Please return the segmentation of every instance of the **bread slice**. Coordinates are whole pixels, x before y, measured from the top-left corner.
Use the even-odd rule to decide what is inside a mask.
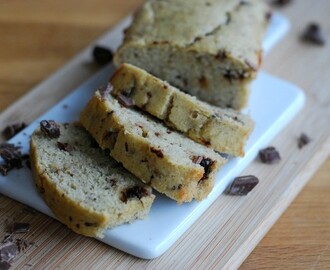
[[[235,156],[244,156],[244,146],[254,126],[253,120],[248,116],[230,109],[223,109],[213,106],[201,101],[190,95],[184,93],[174,87],[139,68],[128,64],[122,64],[110,81],[113,87],[111,94],[118,99],[124,98],[129,99],[138,107],[142,109],[165,122],[169,126],[183,133],[190,138],[199,143],[203,144],[219,152]]]
[[[160,192],[175,200],[179,203],[191,201],[193,199],[200,201],[206,197],[214,186],[215,172],[227,161],[212,150],[191,140],[176,132],[168,129],[160,122],[143,114],[143,113],[119,104],[117,100],[110,95],[111,85],[109,87],[96,92],[95,96],[91,100],[81,114],[80,120],[83,125],[96,140],[103,149],[110,149],[110,155],[119,162],[127,169],[143,181]]]
[[[59,220],[75,232],[87,236],[102,237],[105,230],[127,222],[131,222],[138,218],[142,219],[146,217],[155,197],[151,192],[151,188],[145,185],[99,148],[94,140],[81,125],[73,124],[57,124],[53,122],[53,126],[60,128],[57,136],[51,136],[38,128],[32,135],[30,144],[31,162],[37,188],[47,204]]]
[[[239,110],[245,106],[247,102],[250,82],[254,79],[261,64],[262,52],[261,44],[270,16],[269,9],[264,0],[188,0],[147,0],[136,14],[131,25],[125,32],[124,41],[114,56],[114,63],[118,66],[123,63],[133,64],[141,68],[200,99],[217,106]]]

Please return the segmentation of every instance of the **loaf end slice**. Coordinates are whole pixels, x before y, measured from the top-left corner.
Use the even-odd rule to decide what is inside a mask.
[[[110,83],[112,87],[111,94],[118,99],[127,99],[134,105],[158,118],[166,123],[166,125],[183,133],[198,143],[203,144],[219,152],[228,154],[234,156],[244,156],[244,147],[247,140],[254,127],[254,122],[248,115],[244,115],[231,109],[224,109],[210,105],[197,99],[197,98],[185,93],[139,68],[129,64],[122,64],[112,77]]]
[[[212,150],[191,140],[180,134],[167,128],[159,121],[131,108],[128,108],[122,105],[114,98],[110,95],[111,85],[107,90],[103,89],[95,94],[81,114],[80,120],[83,125],[96,140],[103,149],[109,149],[112,157],[123,164],[125,168],[135,175],[145,183],[179,203],[185,202],[189,202],[194,199],[199,201],[207,197],[214,185],[215,175],[216,171],[227,161]]]
[[[200,99],[221,107],[239,110],[247,104],[250,83],[256,76],[262,60],[262,49],[261,44],[270,15],[268,6],[261,0],[246,1],[234,0],[215,0],[211,1],[201,0],[147,0],[135,16],[131,25],[125,32],[125,40],[114,56],[114,63],[118,66],[123,63],[129,63],[140,67],[160,78]]]
[[[58,219],[76,233],[94,237],[102,237],[106,229],[138,219],[146,218],[155,197],[151,192],[151,188],[143,184],[134,176],[127,171],[117,162],[111,158],[99,148],[94,140],[80,124],[58,124],[52,123],[57,126],[59,131],[58,136],[49,136],[45,130],[38,128],[32,135],[30,144],[31,164],[37,188],[47,204]]]

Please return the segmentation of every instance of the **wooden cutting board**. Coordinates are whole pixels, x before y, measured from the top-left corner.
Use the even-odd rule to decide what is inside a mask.
[[[41,215],[33,216],[18,214],[19,204],[2,198],[1,216],[9,217],[14,214],[18,220],[21,216],[27,221],[31,220],[35,234],[29,237],[38,243],[24,256],[19,257],[15,265],[18,269],[27,263],[33,265],[35,269],[47,268],[60,266],[69,269],[85,267],[90,268],[138,267],[163,268],[176,267],[180,269],[190,269],[194,266],[200,269],[228,267],[234,268],[240,265],[295,197],[328,155],[330,148],[330,116],[329,73],[330,60],[329,45],[321,48],[301,44],[296,40],[302,28],[298,23],[303,14],[311,14],[306,11],[313,10],[314,17],[326,19],[330,4],[323,0],[316,4],[301,0],[289,14],[294,24],[291,33],[281,45],[271,53],[266,60],[264,67],[268,72],[276,74],[296,83],[306,90],[307,104],[299,116],[272,142],[281,152],[282,162],[275,166],[265,166],[256,161],[242,174],[256,174],[262,181],[259,189],[251,196],[240,198],[221,196],[212,206],[176,244],[160,258],[152,261],[140,260],[105,246],[94,240],[75,235],[58,223]],[[74,78],[65,88],[58,84],[53,89],[51,79],[42,84],[10,107],[0,115],[0,128],[14,122],[22,120],[30,122],[54,104],[93,73],[98,68],[74,61],[70,63]],[[314,140],[302,150],[297,149],[296,140],[301,132],[305,132]],[[310,15],[304,17],[307,22],[314,18]],[[219,220],[213,217],[219,215]]]

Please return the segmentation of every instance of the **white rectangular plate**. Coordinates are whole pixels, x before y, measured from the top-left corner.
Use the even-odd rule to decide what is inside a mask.
[[[167,250],[202,214],[217,198],[237,175],[255,158],[259,149],[265,146],[280,132],[302,107],[304,103],[304,96],[301,90],[295,86],[265,73],[261,72],[253,84],[248,108],[246,110],[256,122],[255,128],[246,146],[246,154],[244,158],[235,158],[230,160],[217,175],[214,189],[206,199],[199,203],[195,202],[180,205],[160,194],[156,193],[157,198],[153,205],[148,219],[141,221],[137,221],[132,224],[126,224],[107,231],[104,238],[100,240],[112,246],[138,257],[149,259],[157,257]],[[22,132],[9,141],[22,147],[22,153],[29,153],[29,136],[39,123],[40,119],[53,119],[57,121],[66,122],[78,120],[80,112],[92,95],[97,87],[105,83],[114,70],[111,66],[107,66],[80,86],[72,93],[38,119],[32,123]],[[36,191],[30,170],[24,168],[20,170],[15,170],[5,177],[0,176],[0,192],[5,195],[32,207],[54,218],[52,213]],[[288,23],[286,19],[275,13],[263,44],[266,52],[284,35],[288,28]],[[128,24],[129,18],[104,36],[101,41],[112,39],[115,48],[120,42],[122,29]]]

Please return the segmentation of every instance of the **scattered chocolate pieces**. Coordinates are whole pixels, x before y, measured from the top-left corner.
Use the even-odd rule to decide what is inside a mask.
[[[40,123],[40,127],[41,131],[45,133],[45,134],[51,138],[58,138],[60,135],[60,127],[55,121],[51,120],[47,121],[48,120],[42,120]]]
[[[18,254],[19,252],[17,245],[9,239],[6,239],[0,246],[0,262],[10,267],[12,263]],[[7,269],[9,269],[8,267]]]
[[[23,121],[22,123],[18,123],[11,125],[7,126],[2,132],[3,138],[4,136],[5,140],[9,140],[26,127],[26,125]]]
[[[23,167],[22,164],[22,158],[20,150],[19,151],[20,147],[18,147],[13,144],[6,143],[2,143],[1,145],[0,143],[0,154],[1,158],[6,162],[4,164],[0,164],[0,173],[4,176],[6,176],[10,170],[15,169],[19,169]]]
[[[317,45],[322,46],[325,44],[325,39],[322,32],[321,27],[319,24],[315,23],[310,23],[306,28],[302,35],[301,39],[306,42]]]
[[[126,203],[128,199],[136,197],[136,198],[140,199],[143,197],[150,195],[148,191],[148,190],[141,186],[133,186],[135,187],[128,188],[123,191],[122,192],[121,200]]]
[[[70,153],[71,153],[74,149],[75,148],[67,143],[63,143],[58,141],[57,144],[58,148],[62,151],[64,151]]]
[[[6,269],[10,269],[14,260],[18,255],[20,252],[24,252],[27,248],[33,244],[33,243],[30,242],[24,239],[19,238],[15,238],[15,234],[23,233],[27,233],[30,229],[30,225],[27,223],[23,223],[15,222],[17,223],[13,223],[10,227],[9,225],[7,233],[4,238],[0,244],[0,270]]]
[[[248,176],[244,176],[236,177],[229,188],[227,192],[227,194],[237,196],[244,196],[254,189],[254,188],[259,182],[258,178],[252,175],[246,175]]]
[[[306,145],[311,141],[310,137],[309,137],[304,133],[302,133],[298,139],[298,148],[300,149],[304,147]]]
[[[16,222],[14,223],[10,226],[8,231],[13,234],[24,233],[26,233],[30,231],[30,224],[28,223]]]
[[[279,152],[277,151],[275,147],[268,147],[259,151],[259,157],[262,162],[268,164],[273,164],[279,162],[281,159]]]
[[[108,48],[101,46],[95,46],[92,53],[95,62],[100,65],[104,65],[112,61],[113,57],[113,55],[112,51]]]
[[[133,100],[129,97],[125,95],[121,94],[119,94],[117,98],[119,103],[125,107],[131,107],[135,105]]]
[[[285,6],[291,3],[293,1],[291,0],[274,0],[270,3],[272,3],[272,5],[276,6],[281,7]]]

